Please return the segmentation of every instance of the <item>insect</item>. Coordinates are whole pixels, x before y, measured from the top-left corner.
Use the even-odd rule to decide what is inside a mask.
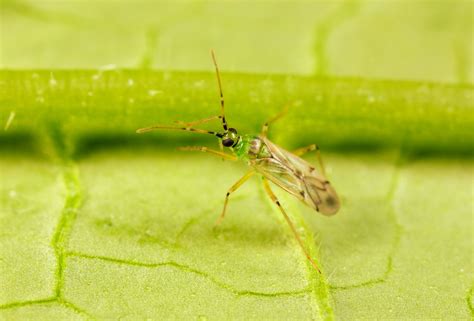
[[[261,175],[264,189],[283,215],[291,230],[305,255],[317,271],[321,272],[305,247],[294,225],[270,187],[269,181],[291,194],[304,203],[315,210],[327,216],[336,214],[340,206],[339,197],[327,179],[318,146],[314,144],[289,152],[271,142],[267,137],[269,125],[281,117],[286,111],[282,112],[266,122],[258,135],[239,134],[236,129],[228,126],[225,116],[224,101],[220,75],[214,52],[210,50],[216,73],[220,99],[221,114],[192,122],[176,121],[180,126],[170,126],[156,125],[144,128],[138,129],[136,133],[143,133],[155,130],[179,130],[214,135],[219,139],[221,150],[214,150],[207,147],[182,147],[178,149],[182,150],[206,152],[228,160],[236,161],[240,160],[246,162],[251,169],[233,185],[228,190],[226,194],[223,209],[216,222],[216,227],[220,224],[225,216],[230,195],[246,182],[249,178],[256,174]],[[224,131],[216,132],[197,128],[194,126],[220,119]],[[315,149],[320,167],[320,171],[299,156]],[[231,153],[224,152],[223,147],[229,149]]]

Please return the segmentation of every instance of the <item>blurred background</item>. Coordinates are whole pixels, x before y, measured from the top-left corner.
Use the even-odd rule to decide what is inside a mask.
[[[473,83],[472,65],[473,49],[472,41],[473,15],[472,2],[467,0],[445,1],[358,1],[354,0],[342,1],[186,1],[91,1],[85,0],[55,1],[1,0],[1,49],[0,68],[71,68],[96,69],[105,66],[167,70],[210,70],[209,49],[216,49],[222,69],[228,71],[260,73],[277,73],[322,76],[343,76],[386,79],[422,80],[455,83]]]

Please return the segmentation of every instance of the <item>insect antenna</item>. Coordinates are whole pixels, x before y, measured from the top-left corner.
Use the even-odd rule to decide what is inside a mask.
[[[219,70],[215,56],[214,52],[211,48],[211,54],[213,62],[215,67],[220,97],[221,113],[222,119],[221,117],[223,127],[225,132],[229,131],[228,130],[228,126],[225,117],[224,103],[224,99],[221,82]]]
[[[152,126],[138,129],[135,132],[139,134],[156,130],[164,129],[167,130],[180,130],[199,133],[208,134],[210,134],[216,136],[220,138],[224,136],[223,135],[219,133],[202,129],[200,129],[189,127],[175,127],[169,126],[156,125]]]

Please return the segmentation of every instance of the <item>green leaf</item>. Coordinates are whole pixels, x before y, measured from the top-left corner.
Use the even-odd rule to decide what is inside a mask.
[[[0,320],[269,319],[273,320],[432,319],[472,319],[474,315],[472,189],[473,103],[472,42],[472,3],[464,1],[413,2],[399,1],[290,2],[268,1],[255,3],[191,1],[115,2],[3,0],[1,4],[0,67],[24,70],[0,70],[0,163]],[[217,89],[208,50],[215,48],[222,73],[228,122],[242,133],[258,133],[263,122],[290,103],[290,113],[271,128],[270,139],[290,150],[312,143],[320,144],[329,178],[341,197],[342,209],[334,218],[323,217],[275,187],[275,192],[295,223],[305,244],[323,271],[320,276],[307,261],[278,210],[262,190],[256,177],[231,196],[227,216],[219,230],[211,228],[222,208],[226,190],[248,169],[244,164],[226,162],[208,155],[175,151],[175,146],[202,145],[216,148],[215,138],[174,132],[158,132],[136,136],[135,129],[155,123],[171,124],[176,119],[191,121],[218,113]],[[185,72],[153,72],[151,68]],[[304,158],[317,165],[314,154]]]
[[[276,142],[292,147],[317,142],[323,149],[346,150],[393,148],[422,153],[470,154],[474,134],[471,129],[474,119],[472,112],[473,86],[407,82],[372,81],[359,79],[333,79],[287,76],[264,76],[223,73],[229,123],[241,131],[258,133],[262,124],[286,105],[290,105],[290,111],[284,120],[275,124],[272,136]],[[211,73],[184,73],[116,70],[105,72],[81,71],[0,71],[1,78],[10,79],[1,87],[5,109],[1,120],[6,123],[10,111],[15,111],[15,122],[5,134],[10,135],[46,134],[55,137],[55,143],[65,142],[66,146],[55,146],[70,154],[80,154],[82,148],[87,149],[102,143],[110,144],[115,139],[119,144],[124,140],[133,143],[166,138],[174,141],[180,137],[188,142],[205,139],[212,143],[215,138],[207,137],[158,133],[145,137],[135,135],[135,129],[155,123],[167,124],[179,119],[189,121],[214,115],[219,111],[215,75]]]
[[[471,254],[472,162],[462,156],[469,153],[472,87],[347,80],[321,81],[309,78],[225,74],[230,123],[243,131],[258,132],[258,125],[280,108],[262,108],[297,96],[299,101],[286,117],[270,129],[272,138],[291,149],[321,138],[328,173],[344,204],[339,214],[332,218],[321,216],[281,191],[275,190],[323,272],[320,276],[308,263],[281,216],[254,179],[231,196],[228,214],[220,230],[211,229],[221,210],[226,190],[246,171],[246,165],[226,162],[208,155],[175,151],[172,147],[187,144],[215,146],[215,141],[205,136],[168,132],[137,136],[133,129],[156,122],[169,123],[174,119],[190,120],[214,114],[217,109],[212,74],[191,74],[119,71],[94,77],[95,72],[3,72],[1,108],[4,122],[12,109],[16,116],[1,136],[2,164],[1,204],[2,232],[1,315],[8,320],[23,319],[36,314],[45,319],[143,319],[147,318],[212,319],[254,318],[259,319],[443,318],[468,319],[472,310]],[[346,146],[341,137],[350,134],[360,145]],[[414,138],[409,125],[416,125],[421,136]],[[383,117],[397,109],[396,122]],[[409,111],[415,103],[423,101],[415,113]],[[430,157],[419,157],[419,151],[430,151]],[[377,92],[377,104],[367,102]],[[313,95],[321,91],[322,101]],[[306,158],[316,164],[314,155]],[[334,88],[344,88],[344,95]]]

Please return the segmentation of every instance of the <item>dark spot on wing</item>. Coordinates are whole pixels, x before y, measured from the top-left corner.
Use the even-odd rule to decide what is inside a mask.
[[[331,207],[335,205],[336,205],[337,201],[335,200],[337,199],[332,196],[328,196],[325,200],[325,202],[327,205],[327,206]]]

